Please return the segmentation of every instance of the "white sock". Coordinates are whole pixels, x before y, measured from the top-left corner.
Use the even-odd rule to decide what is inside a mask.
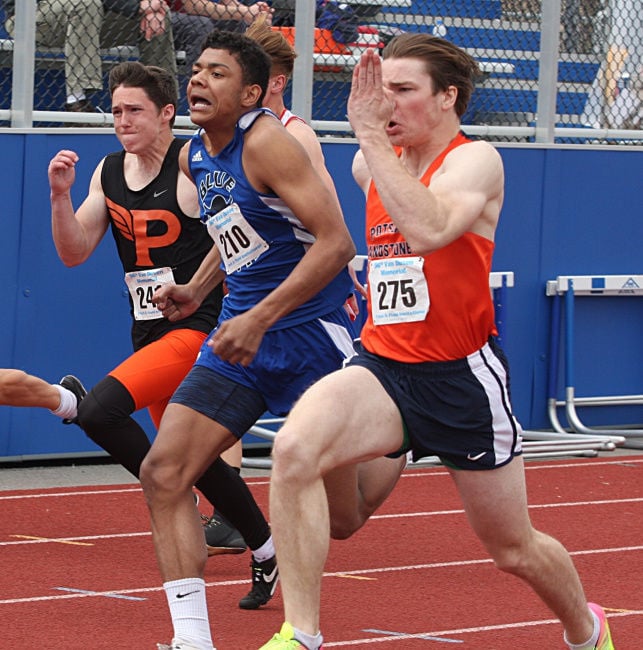
[[[293,628],[294,634],[295,639],[301,643],[309,650],[319,650],[321,647],[323,642],[323,638],[320,632],[313,636],[303,632],[297,628]]]
[[[586,642],[579,644],[571,644],[567,639],[566,633],[563,638],[571,650],[595,650],[599,635],[600,631],[600,622],[597,615],[590,609],[594,622],[594,629],[592,635]]]
[[[174,639],[182,641],[206,650],[211,650],[213,645],[208,616],[204,580],[199,578],[187,578],[179,580],[167,582],[163,584],[167,599],[174,630]]]
[[[71,391],[58,384],[51,384],[60,392],[60,404],[58,408],[50,411],[54,414],[62,418],[71,419],[77,417],[77,399],[75,394]]]
[[[257,562],[263,562],[274,557],[275,556],[275,552],[272,535],[262,546],[255,550],[252,550],[252,554],[254,558]]]

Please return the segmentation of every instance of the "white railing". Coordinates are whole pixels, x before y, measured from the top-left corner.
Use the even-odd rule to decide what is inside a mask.
[[[487,124],[463,125],[465,131],[471,135],[489,138],[527,139],[540,144],[554,143],[557,138],[572,138],[588,142],[607,141],[639,144],[643,139],[643,130],[574,128],[556,126],[556,107],[561,11],[561,0],[542,1],[542,14],[540,28],[542,38],[539,58],[539,77],[537,83],[538,102],[533,124],[519,126]],[[10,122],[12,128],[32,128],[35,122],[78,123],[109,127],[113,122],[110,114],[74,114],[56,111],[34,111],[34,72],[37,60],[35,42],[35,14],[36,0],[20,0],[16,5],[14,39],[0,39],[0,53],[12,53],[13,74],[11,108],[0,111],[0,120]],[[292,110],[310,122],[318,132],[353,134],[347,121],[316,120],[312,118],[314,72],[316,67],[327,66],[349,71],[359,59],[361,51],[359,47],[345,54],[329,54],[314,51],[314,3],[309,0],[296,0],[295,13],[295,47],[298,53],[292,83]],[[513,64],[506,62],[479,61],[482,71],[488,74],[510,74],[513,70]],[[356,4],[389,7],[410,6],[411,0],[392,0],[387,2],[376,0],[352,0]],[[180,116],[176,126],[190,127],[188,116]],[[135,48],[130,48],[130,56]]]

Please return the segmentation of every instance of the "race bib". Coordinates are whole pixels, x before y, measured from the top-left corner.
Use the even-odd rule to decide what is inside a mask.
[[[149,320],[163,318],[162,314],[152,302],[152,297],[157,289],[166,284],[175,284],[173,273],[171,267],[162,267],[164,268],[142,270],[130,272],[125,274],[125,281],[132,299],[135,320]]]
[[[368,274],[368,283],[370,295],[373,323],[379,325],[419,321],[424,320],[428,312],[430,304],[428,286],[423,271],[424,258],[420,257],[402,257],[369,261]]]
[[[220,253],[227,275],[232,273],[256,260],[269,247],[265,240],[260,236],[244,217],[236,203],[232,204],[208,218],[206,225],[209,233]]]

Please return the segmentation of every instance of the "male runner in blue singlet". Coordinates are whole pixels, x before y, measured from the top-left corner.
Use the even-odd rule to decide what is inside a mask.
[[[273,113],[260,107],[270,75],[271,60],[254,41],[240,34],[216,31],[206,40],[187,87],[192,121],[202,127],[182,153],[183,170],[190,173],[198,189],[202,216],[220,252],[228,289],[217,327],[202,348],[198,359],[167,407],[156,439],[141,468],[141,479],[150,509],[154,543],[174,626],[173,650],[212,650],[203,576],[206,553],[190,486],[219,454],[237,441],[266,410],[284,416],[305,388],[321,376],[337,368],[353,353],[351,323],[343,305],[353,286],[346,268],[356,251],[335,196],[321,180],[304,149],[286,130]],[[272,591],[277,575],[272,542],[252,551]]]

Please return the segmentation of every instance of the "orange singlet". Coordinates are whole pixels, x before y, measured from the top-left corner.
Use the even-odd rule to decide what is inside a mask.
[[[469,231],[450,244],[424,258],[415,256],[384,208],[373,181],[369,189],[366,204],[366,236],[369,264],[369,285],[368,316],[361,333],[361,342],[367,350],[384,357],[407,363],[453,360],[463,358],[481,348],[491,335],[497,334],[494,322],[494,309],[489,286],[489,279],[494,242]],[[460,132],[433,162],[420,180],[428,187],[433,174],[442,164],[447,154],[456,147],[471,141]]]

